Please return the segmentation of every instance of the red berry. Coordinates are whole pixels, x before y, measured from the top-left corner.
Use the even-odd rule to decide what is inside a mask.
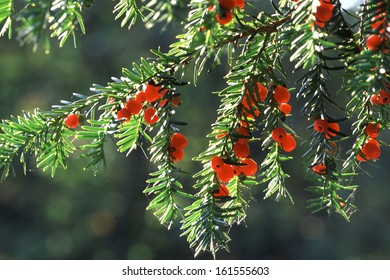
[[[183,134],[179,133],[174,133],[171,138],[171,145],[176,148],[179,149],[184,149],[187,145],[187,139]]]
[[[217,176],[221,182],[227,182],[231,180],[234,176],[235,175],[233,169],[230,165],[224,164],[217,172]]]
[[[159,119],[159,115],[158,117],[156,110],[152,107],[150,107],[146,109],[144,113],[144,119],[147,124],[152,124],[156,123]]]
[[[357,154],[356,159],[361,162],[366,162],[366,159],[362,156],[359,154]]]
[[[272,132],[272,138],[275,142],[279,143],[279,144],[285,140],[286,134],[287,134],[285,129],[281,127],[276,127]]]
[[[285,152],[289,152],[293,151],[296,147],[296,142],[293,136],[289,133],[287,133],[285,138],[283,142],[279,144],[281,144],[282,148]]]
[[[133,100],[129,100],[126,104],[125,108],[132,114],[136,115],[139,114],[142,109],[142,105],[141,101],[135,99]]]
[[[249,142],[249,138],[246,138],[251,135],[250,134],[250,133],[247,128],[243,127],[239,127],[237,130],[237,133],[238,135],[247,136],[247,137],[243,137],[238,139],[237,142],[237,143],[242,144],[247,144]]]
[[[328,129],[328,121],[323,119],[316,119],[314,123],[314,130],[318,131],[320,133],[325,133]]]
[[[234,152],[237,157],[240,158],[246,158],[248,157],[250,153],[250,149],[248,144],[241,144],[238,142],[236,142],[233,147]]]
[[[371,138],[377,138],[379,135],[379,130],[381,126],[381,124],[379,123],[375,123],[373,122],[368,124],[365,129],[366,134]]]
[[[279,106],[279,110],[285,114],[286,115],[287,115],[291,112],[292,108],[290,104],[286,103],[281,103]]]
[[[247,176],[251,176],[255,175],[258,169],[258,165],[257,164],[253,159],[249,158],[246,158],[241,160],[241,164],[242,163],[246,165],[242,165],[241,168],[242,172]]]
[[[124,121],[129,121],[131,117],[131,113],[128,109],[124,108],[122,109],[120,109],[117,113],[117,119],[120,120],[124,119]]]
[[[171,102],[173,106],[177,107],[181,106],[182,103],[181,98],[180,96],[174,96],[173,98],[172,96]]]
[[[140,91],[136,96],[135,99],[141,102],[147,101],[146,100],[146,95],[144,91]]]
[[[221,15],[218,14],[220,13],[216,13],[216,19],[220,24],[225,25],[229,23],[233,20],[233,14],[229,11],[226,10],[221,12]]]
[[[223,160],[220,156],[214,156],[211,161],[211,166],[214,171],[217,172],[222,168],[225,164]]]
[[[320,175],[326,175],[327,173],[327,169],[326,165],[320,162],[316,164],[317,165],[312,166],[312,171]]]
[[[382,102],[379,95],[375,95],[375,94],[370,97],[370,102],[374,105],[381,105],[381,101]]]
[[[384,20],[384,16],[383,14],[381,15],[382,14],[378,15],[372,18],[371,23],[372,21],[371,25],[373,30],[376,30],[380,28],[383,29]]]
[[[144,89],[145,95],[145,97],[146,101],[151,102],[153,102],[159,99],[158,88],[155,86],[151,84],[147,84],[145,90]]]
[[[235,6],[239,8],[239,9],[243,9],[245,4],[245,1],[243,0],[235,0]]]
[[[390,95],[386,90],[382,89],[379,93],[378,100],[379,101],[381,105],[386,105],[390,103]]]
[[[283,86],[279,86],[275,88],[274,93],[274,98],[278,104],[285,103],[287,103],[290,99],[290,94],[288,90],[284,87]]]
[[[328,22],[332,17],[333,13],[333,9],[334,5],[330,3],[328,3],[324,1],[318,1],[318,0],[313,2],[314,14],[315,17],[317,21],[324,22]]]
[[[366,41],[366,45],[367,49],[372,50],[377,50],[382,43],[383,39],[378,35],[374,34],[368,37]]]
[[[328,123],[328,128],[327,132],[325,136],[327,137],[325,138],[328,138],[336,136],[337,133],[335,132],[340,132],[340,128],[338,124],[339,123]]]
[[[172,147],[169,149],[171,150],[170,154],[171,160],[172,162],[176,162],[180,161],[184,158],[184,154],[183,150],[178,148]]]
[[[368,138],[366,141],[366,143],[371,143],[378,147],[380,147],[379,141],[375,139],[371,138]]]
[[[378,159],[381,153],[379,142],[376,140],[371,138],[367,140],[367,141],[363,146],[361,150],[361,151],[364,155],[366,159],[371,160]]]
[[[145,97],[148,102],[152,102],[156,101],[160,99],[164,96],[167,91],[167,89],[163,90],[161,90],[161,86],[155,86],[151,84],[147,84],[146,88],[145,89]]]
[[[230,192],[229,191],[225,185],[219,185],[218,190],[214,191],[213,194],[214,197],[226,197],[230,196]]]
[[[220,6],[224,8],[229,11],[233,9],[236,4],[235,2],[237,1],[233,0],[219,0],[219,2]]]
[[[72,129],[76,128],[79,124],[79,116],[75,114],[71,113],[73,114],[69,114],[64,120],[65,125],[69,128],[73,128]]]

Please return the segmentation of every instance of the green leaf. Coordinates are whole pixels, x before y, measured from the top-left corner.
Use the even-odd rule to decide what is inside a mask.
[[[133,116],[132,117],[129,121],[122,123],[117,134],[115,134],[115,137],[120,139],[117,143],[119,153],[120,152],[126,152],[126,156],[127,156],[135,149],[136,149],[139,136],[139,134],[141,127],[141,120],[143,120],[139,117]]]

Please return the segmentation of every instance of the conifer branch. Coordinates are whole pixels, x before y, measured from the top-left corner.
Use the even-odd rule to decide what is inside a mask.
[[[133,0],[118,0],[114,11],[122,26],[132,26],[140,17],[148,27],[178,18],[177,9],[189,9],[188,17],[182,23],[183,31],[165,54],[159,50],[152,50],[153,57],[132,64],[130,69],[123,69],[121,78],[115,78],[105,86],[93,85],[90,96],[75,93],[76,100],[70,101],[63,100],[49,111],[38,110],[2,121],[0,125],[0,169],[2,181],[17,170],[13,166],[18,157],[26,173],[27,158],[34,155],[37,167],[55,174],[58,167],[67,168],[67,158],[78,148],[87,162],[84,168],[91,168],[95,173],[106,168],[105,142],[115,140],[119,152],[127,156],[137,149],[149,145],[149,159],[158,170],[151,172],[144,193],[151,198],[148,208],[168,229],[178,217],[182,223],[181,228],[196,256],[207,250],[215,257],[219,249],[229,250],[231,226],[244,222],[250,202],[254,200],[251,189],[265,182],[264,199],[274,196],[277,201],[285,197],[292,198],[287,188],[289,175],[283,170],[284,161],[293,160],[291,152],[295,149],[297,136],[290,126],[289,116],[295,112],[290,104],[289,79],[282,61],[287,56],[303,76],[297,84],[297,97],[304,100],[301,112],[309,121],[308,129],[312,132],[303,159],[314,184],[306,189],[317,196],[309,200],[307,206],[315,211],[326,210],[329,214],[337,212],[348,221],[355,210],[354,199],[358,185],[352,184],[352,179],[366,161],[376,161],[385,143],[380,137],[380,130],[389,128],[390,78],[390,53],[389,46],[390,4],[380,0],[366,0],[360,14],[360,30],[355,32],[343,17],[340,0],[314,1],[282,1],[278,7],[274,3],[275,15],[250,15],[245,9],[245,1],[193,1],[186,7],[186,1],[151,1],[142,4]],[[225,52],[230,69],[225,78],[227,87],[217,93],[221,100],[217,117],[208,136],[208,147],[194,159],[202,164],[201,170],[195,174],[194,195],[180,183],[180,176],[185,172],[176,164],[184,157],[187,140],[181,130],[187,122],[175,119],[175,108],[180,106],[180,87],[189,84],[182,81],[183,74],[194,68],[193,84],[205,68],[211,71],[221,64]],[[93,1],[64,0],[27,2],[22,11],[14,11],[13,0],[0,0],[0,36],[15,29],[20,43],[33,43],[34,49],[43,42],[46,52],[50,47],[48,31],[63,45],[69,36],[86,31],[82,15],[83,11],[93,5]],[[343,69],[344,86],[340,92],[349,100],[346,109],[335,101],[334,94],[328,88],[328,79]],[[338,124],[350,119],[354,120],[352,127],[353,146],[347,154],[341,152],[347,129]],[[252,146],[259,141],[264,156],[258,172],[258,164],[250,157],[258,153]],[[187,199],[192,199],[192,204],[185,206]]]

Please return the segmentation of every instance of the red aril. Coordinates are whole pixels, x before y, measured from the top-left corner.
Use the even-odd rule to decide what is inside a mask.
[[[229,23],[233,20],[233,14],[229,11],[226,10],[221,12],[221,16],[219,13],[216,13],[216,19],[220,24],[225,25]]]
[[[373,34],[366,39],[366,45],[367,49],[371,50],[375,50],[379,49],[380,45],[381,45],[383,40],[379,35]]]
[[[72,129],[76,128],[79,124],[79,116],[73,113],[72,113],[68,115],[64,120],[65,125],[69,128],[73,128]]]
[[[246,159],[242,159],[240,163],[245,164],[240,167],[243,173],[247,176],[251,176],[255,175],[258,169],[258,165],[257,164],[253,159],[249,158],[244,158]]]
[[[248,157],[250,153],[250,149],[248,144],[241,144],[238,142],[237,142],[233,145],[233,149],[235,154],[238,158],[246,158]]]
[[[328,121],[323,119],[316,119],[314,123],[314,130],[315,130],[320,133],[325,133],[328,129]]]
[[[181,161],[184,157],[184,153],[182,149],[174,148],[176,147],[172,147],[170,148],[171,152],[170,153],[171,161],[175,163],[176,162]]]
[[[293,151],[296,147],[296,142],[293,136],[289,133],[287,133],[285,138],[280,145],[282,146],[282,148],[285,152],[289,152]]]
[[[176,148],[180,149],[184,149],[187,145],[187,139],[183,134],[179,133],[174,133],[171,138],[171,145]]]
[[[135,99],[133,100],[129,100],[126,104],[125,108],[132,114],[136,115],[139,114],[142,109],[142,105],[141,101]]]
[[[233,169],[230,165],[226,164],[224,164],[217,172],[217,176],[219,180],[223,182],[227,182],[231,180],[234,176],[235,175]]]
[[[211,166],[214,171],[217,172],[222,168],[225,164],[223,160],[220,156],[214,156],[211,161]]]
[[[321,162],[318,162],[316,165],[312,166],[312,171],[320,175],[326,175],[327,173],[327,169],[326,165]]]
[[[131,113],[128,109],[124,108],[122,109],[120,109],[117,113],[117,119],[120,120],[124,119],[124,121],[129,121],[131,117]]]
[[[287,115],[290,114],[290,113],[292,109],[291,105],[287,103],[281,103],[279,106],[279,110],[285,114],[283,115]]]
[[[375,123],[373,122],[368,124],[365,129],[366,134],[371,138],[377,138],[379,135],[379,130],[381,126],[381,124],[379,123]]]
[[[174,96],[173,98],[172,96],[171,102],[173,106],[177,107],[181,106],[182,103],[181,98],[180,96]]]
[[[236,3],[235,2],[237,1],[233,0],[219,0],[219,3],[221,7],[225,8],[225,9],[230,11],[231,10],[235,7]]]
[[[157,112],[153,107],[150,107],[146,109],[144,113],[144,119],[147,124],[152,124],[156,123],[159,119],[159,115],[158,117]]]
[[[282,142],[283,142],[287,134],[285,129],[281,127],[276,127],[272,132],[272,139],[276,142],[280,144]]]
[[[274,93],[274,98],[278,104],[285,103],[287,103],[290,99],[290,94],[288,90],[284,87],[283,86],[279,86],[275,88]]]

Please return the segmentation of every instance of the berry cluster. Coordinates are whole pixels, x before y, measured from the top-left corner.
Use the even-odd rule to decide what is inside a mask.
[[[227,24],[231,22],[234,16],[233,15],[233,9],[236,7],[240,9],[243,9],[245,4],[243,0],[218,0],[219,4],[219,8],[217,10],[216,15],[216,19],[219,23],[223,25]]]
[[[246,117],[244,120],[240,120],[239,126],[231,132],[223,131],[215,136],[218,139],[225,137],[233,142],[233,149],[235,160],[229,159],[224,160],[221,156],[214,156],[211,161],[211,167],[215,173],[218,181],[219,189],[213,192],[214,197],[225,197],[230,195],[229,189],[222,183],[228,183],[234,176],[251,176],[255,175],[258,169],[258,165],[253,159],[249,158],[250,152],[249,142],[252,137],[249,128],[249,122],[248,118],[254,118],[259,115],[259,111],[256,108],[253,116],[251,112],[253,107],[258,102],[264,101],[268,90],[259,83],[256,83],[260,97],[258,98],[252,98],[247,90],[244,95],[243,101],[240,105],[244,108],[244,113]]]
[[[285,152],[289,152],[293,151],[296,147],[296,142],[292,134],[286,132],[286,130],[282,127],[278,127],[272,130],[272,138],[275,142],[279,144]]]
[[[325,119],[319,118],[320,119],[316,119],[314,123],[314,130],[318,132],[319,133],[323,133],[327,139],[334,137],[340,132],[340,128],[337,122],[329,122],[329,121]]]
[[[267,98],[268,92],[267,88],[260,83],[256,81],[256,90],[253,86],[253,92],[255,93],[252,97],[250,93],[247,89],[241,104],[245,115],[248,119],[254,119],[260,115],[260,111],[257,109],[257,105],[262,102]],[[287,115],[291,112],[292,108],[288,103],[290,99],[290,93],[285,87],[281,86],[277,86],[273,92],[273,97],[277,104],[280,111]]]
[[[319,26],[320,28],[324,28],[326,23],[332,18],[334,5],[329,1],[321,0],[316,0],[314,1],[313,2],[313,12],[315,19],[315,25]]]
[[[145,105],[146,109],[144,109],[143,115],[145,123],[150,124],[155,124],[159,119],[157,112],[157,110],[151,105],[159,100],[161,100],[159,104],[160,106],[164,106],[168,99],[163,99],[169,89],[164,89],[160,86],[155,85],[154,81],[150,81],[145,87],[144,90],[137,93],[134,99],[128,100],[124,107],[117,112],[117,119],[120,120],[129,121],[132,115],[136,115],[140,114]],[[176,96],[172,98],[172,104],[179,106],[181,103],[180,97]]]
[[[289,152],[293,151],[296,147],[296,142],[294,138],[291,133],[287,133],[283,127],[277,127],[272,130],[271,136],[273,140],[280,145],[285,152]],[[285,114],[283,115],[288,115],[292,109],[291,105],[288,103],[290,99],[290,94],[286,87],[278,85],[274,88],[273,93],[273,98],[277,104],[279,110]]]
[[[361,162],[365,162],[367,160],[373,160],[378,159],[381,153],[380,146],[379,142],[375,139],[379,136],[379,132],[381,125],[380,123],[370,123],[366,126],[365,131],[368,137],[356,158],[357,160]]]
[[[278,105],[279,110],[285,114],[286,115],[287,115],[291,112],[292,108],[290,104],[288,104],[288,103],[290,99],[290,94],[288,90],[285,87],[281,86],[277,86],[274,90],[274,94],[273,96]]]
[[[254,160],[250,158],[246,158],[240,159],[240,163],[238,165],[225,163],[225,161],[219,156],[214,156],[211,161],[211,166],[215,173],[219,181],[219,185],[219,189],[212,194],[217,197],[218,196],[229,196],[229,191],[226,186],[220,183],[227,183],[235,176],[245,175],[246,176],[252,176],[256,173],[258,169],[258,165]]]
[[[117,120],[129,121],[132,115],[137,115],[141,113],[143,107],[143,103],[147,103],[147,107],[144,111],[144,119],[145,123],[149,124],[153,124],[157,122],[160,118],[157,114],[157,110],[153,107],[150,104],[164,97],[164,95],[169,91],[166,89],[162,89],[161,86],[157,86],[151,81],[146,85],[144,90],[137,93],[134,99],[131,99],[126,103],[124,107],[117,112]]]
[[[183,159],[184,157],[184,149],[187,145],[188,142],[186,137],[183,134],[179,133],[175,133],[171,136],[169,149],[170,155],[170,160],[173,162],[177,162]]]
[[[318,132],[319,133],[324,135],[326,139],[329,139],[336,136],[336,135],[340,133],[340,128],[337,122],[330,122],[325,119],[319,118],[314,121],[314,127],[313,125],[314,130]],[[328,166],[324,163],[320,161],[318,161],[318,162],[311,166],[311,170],[315,173],[321,175],[326,175],[328,170]],[[335,152],[337,148],[336,144],[332,141],[328,141],[327,144],[329,148],[327,148],[328,153],[335,153]]]

